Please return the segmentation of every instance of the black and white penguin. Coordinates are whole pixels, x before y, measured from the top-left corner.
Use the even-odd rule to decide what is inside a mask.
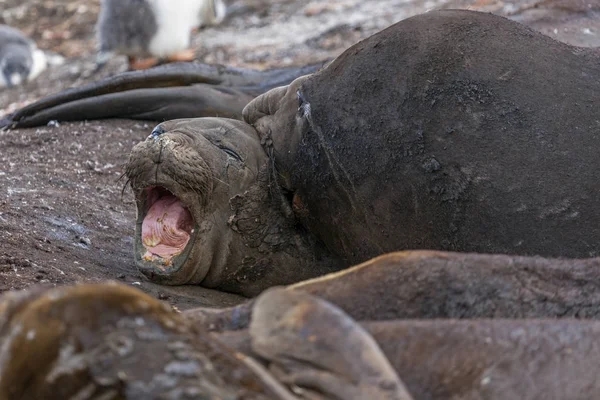
[[[37,77],[48,65],[48,61],[44,52],[38,49],[34,42],[27,38],[23,33],[16,29],[8,26],[0,24],[0,88],[17,86],[26,81],[30,81]]]
[[[161,59],[168,59],[172,61],[186,61],[194,59],[194,53],[190,49],[192,31],[199,27],[218,24],[224,19],[226,12],[226,7],[222,0],[102,0],[97,26],[98,54],[97,60],[98,66],[103,66],[113,55],[125,55],[129,57],[130,67],[134,69],[140,69],[149,67],[157,63]],[[137,59],[150,59],[145,64]]]

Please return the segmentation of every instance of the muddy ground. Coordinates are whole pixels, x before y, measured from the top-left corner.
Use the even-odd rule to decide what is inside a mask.
[[[132,253],[135,209],[131,193],[120,179],[131,146],[147,136],[154,124],[135,121],[111,120],[59,124],[41,128],[0,132],[0,292],[40,283],[49,285],[114,279],[136,286],[183,309],[198,305],[218,305],[231,304],[241,299],[196,287],[161,287],[146,281],[135,269]],[[600,2],[596,0],[517,0],[505,1],[483,0],[324,0],[318,1],[266,0],[238,0],[229,2],[233,11],[223,25],[202,30],[194,39],[199,61],[257,68],[303,64],[334,57],[356,42],[401,19],[434,8],[465,8],[494,12],[518,20],[559,40],[582,46],[600,46]],[[43,96],[124,70],[126,66],[124,59],[114,59],[101,74],[92,74],[95,47],[93,26],[99,9],[99,0],[47,1],[0,0],[0,21],[20,28],[37,41],[40,48],[65,55],[66,64],[49,69],[35,81],[15,89],[0,91],[0,113],[6,112]]]

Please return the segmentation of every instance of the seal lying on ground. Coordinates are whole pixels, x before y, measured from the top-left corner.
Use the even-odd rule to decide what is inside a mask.
[[[358,323],[333,304],[299,291],[272,289],[259,296],[253,307],[253,318],[247,330],[213,333],[141,292],[123,285],[107,284],[32,290],[5,295],[0,304],[0,398],[27,398],[128,399],[187,398],[268,399],[448,399],[499,399],[582,399],[597,398],[600,393],[597,377],[598,341],[600,337],[600,323],[595,321],[558,320],[491,320],[469,321],[435,320],[431,321],[397,320]]]
[[[103,0],[96,29],[99,50],[98,55],[98,63],[101,67],[113,54],[122,54],[128,56],[131,69],[139,69],[148,68],[158,63],[160,59],[168,59],[172,61],[190,61],[195,59],[194,51],[190,49],[191,34],[193,29],[203,26],[211,25],[220,23],[225,16],[226,8],[222,0],[186,0],[174,2],[170,0]]]
[[[355,320],[430,319],[443,318],[452,319],[503,318],[583,318],[600,319],[600,281],[597,274],[600,269],[600,258],[580,260],[514,256],[440,252],[434,251],[407,251],[387,254],[338,272],[287,286],[289,291],[298,291],[319,297],[338,306]],[[246,329],[251,318],[254,299],[234,307],[217,309],[211,308],[198,308],[187,311],[188,317],[214,331]]]
[[[136,260],[143,273],[164,283],[196,283],[252,295],[269,286],[286,283],[283,270],[302,275],[319,263],[291,253],[287,235],[301,235],[310,246],[324,245],[329,253],[310,249],[329,269],[347,266],[398,249],[432,249],[468,252],[577,257],[595,256],[600,249],[600,190],[595,183],[600,161],[596,155],[599,113],[591,106],[599,99],[600,60],[595,52],[562,44],[501,17],[465,11],[438,11],[407,19],[347,50],[324,69],[260,96],[247,105],[243,112],[245,123],[207,118],[169,121],[159,125],[145,141],[134,147],[125,171],[137,198]],[[178,239],[156,233],[177,231]],[[269,194],[257,204],[255,192]],[[282,253],[287,257],[285,264],[276,259]],[[177,218],[161,220],[164,212]]]
[[[266,71],[261,71],[193,63],[173,63],[141,71],[129,71],[83,87],[71,89],[37,101],[0,120],[0,128],[17,128],[39,126],[47,123],[52,120],[65,121],[73,121],[85,119],[124,118],[161,121],[192,116],[218,116],[238,119],[242,119],[242,109],[255,97],[273,88],[285,85],[299,77],[316,71],[322,67],[324,62],[299,68],[283,68]]]
[[[275,284],[284,284],[348,266],[398,249],[430,249],[472,252],[573,257],[596,256],[600,249],[599,190],[596,175],[600,162],[596,154],[599,112],[595,107],[600,91],[600,58],[595,51],[565,45],[501,17],[474,12],[445,10],[427,13],[403,21],[355,45],[322,70],[260,95],[243,109],[244,122],[213,119],[178,120],[160,124],[147,139],[133,149],[126,171],[137,199],[136,259],[142,272],[161,283],[193,283],[253,295]],[[80,98],[81,92],[66,93],[16,114],[12,120],[53,114],[64,100]],[[171,113],[136,110],[135,115],[172,115],[183,108],[177,102]]]

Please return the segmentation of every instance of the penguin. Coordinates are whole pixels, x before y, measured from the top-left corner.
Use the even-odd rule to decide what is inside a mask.
[[[0,24],[0,88],[10,88],[35,79],[48,65],[48,61],[44,52],[37,48],[36,44],[25,36],[22,32],[9,26]]]
[[[130,69],[146,69],[158,64],[161,60],[176,61],[192,61],[195,57],[194,51],[190,48],[192,31],[203,26],[215,25],[221,22],[226,14],[226,7],[223,0],[102,0],[101,9],[96,27],[98,50],[96,63],[99,70],[114,55],[127,55]]]

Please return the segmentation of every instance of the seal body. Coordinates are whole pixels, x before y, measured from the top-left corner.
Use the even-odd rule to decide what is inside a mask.
[[[294,192],[297,214],[307,228],[325,242],[328,248],[351,264],[398,249],[428,249],[507,254],[582,257],[600,254],[600,188],[598,184],[600,133],[598,102],[600,90],[600,59],[594,51],[563,44],[502,17],[469,11],[447,10],[428,13],[404,20],[352,47],[324,69],[281,90],[269,92],[251,102],[243,112],[263,137],[271,137],[283,184]]]
[[[221,0],[184,0],[175,2],[167,0],[102,0],[102,6],[97,25],[97,36],[99,47],[99,61],[104,61],[112,54],[121,54],[138,57],[153,57],[164,58],[188,49],[190,45],[190,36],[193,29],[201,26],[219,23],[225,16],[225,7]]]
[[[31,80],[38,76],[47,67],[47,61],[43,52],[37,49],[35,44],[18,30],[6,25],[0,25],[0,87],[11,87],[16,86],[26,81]]]

